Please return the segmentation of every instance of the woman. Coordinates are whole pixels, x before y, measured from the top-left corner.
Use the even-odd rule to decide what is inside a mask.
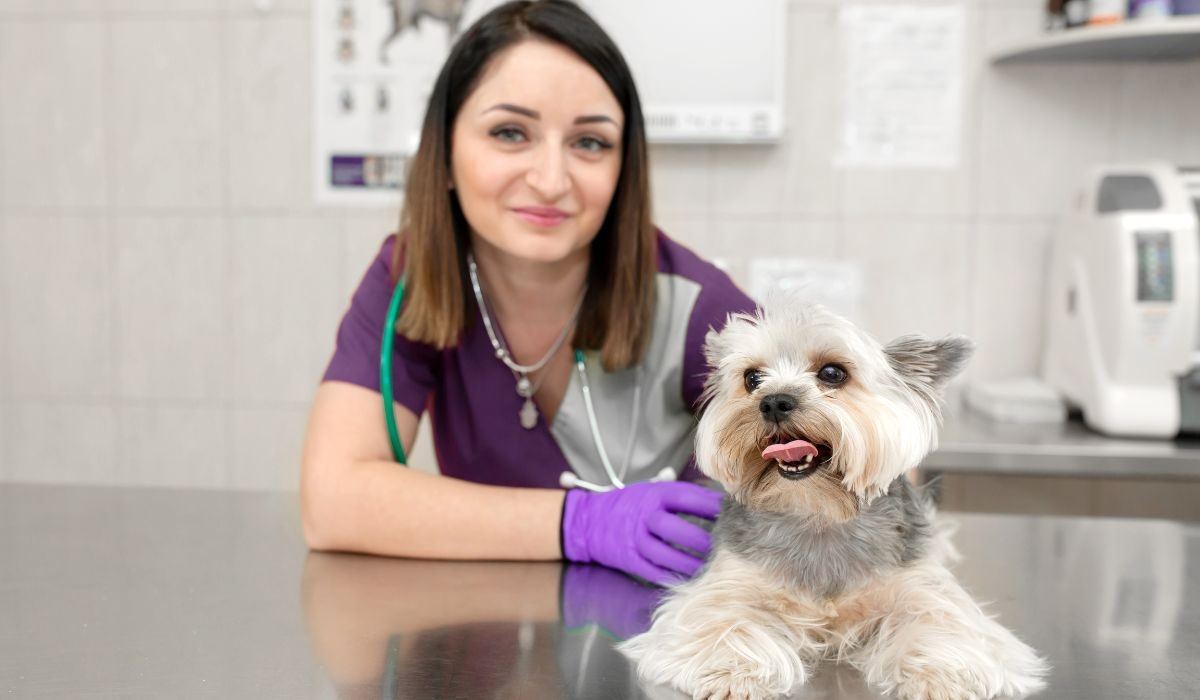
[[[430,558],[591,560],[661,584],[692,575],[710,546],[708,533],[678,514],[715,518],[720,495],[689,482],[646,480],[674,474],[690,460],[693,422],[704,377],[703,338],[710,326],[722,326],[727,314],[754,306],[723,274],[653,228],[650,219],[645,137],[638,97],[628,68],[612,41],[589,16],[568,1],[506,3],[484,16],[457,40],[435,84],[408,180],[401,235],[389,238],[360,285],[339,330],[337,347],[314,403],[303,460],[302,501],[305,535],[311,547]],[[394,332],[393,379],[397,432],[404,449],[410,449],[422,411],[430,410],[440,476],[396,466],[380,404],[379,355],[389,299],[399,278],[405,285],[404,305]],[[622,480],[630,486],[603,492],[557,487],[585,482],[606,487]]]

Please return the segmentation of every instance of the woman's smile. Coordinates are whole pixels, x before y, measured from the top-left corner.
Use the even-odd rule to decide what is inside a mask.
[[[537,226],[546,228],[557,226],[569,218],[569,214],[555,207],[535,206],[529,206],[525,207],[517,207],[512,210],[524,220]]]

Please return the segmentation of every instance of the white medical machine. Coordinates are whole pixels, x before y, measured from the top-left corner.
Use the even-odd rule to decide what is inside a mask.
[[[1053,241],[1046,313],[1046,339],[1042,367],[1043,379],[1082,411],[1085,422],[1096,431],[1116,436],[1172,438],[1182,432],[1200,432],[1200,262],[1200,168],[1181,168],[1163,161],[1137,164],[1101,166],[1092,172],[1072,211],[1063,218]]]

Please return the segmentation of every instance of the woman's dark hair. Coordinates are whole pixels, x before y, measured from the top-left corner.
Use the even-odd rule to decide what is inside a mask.
[[[600,75],[624,111],[621,172],[607,213],[591,248],[588,288],[574,337],[576,347],[601,351],[602,364],[609,371],[630,367],[640,360],[650,335],[654,301],[657,237],[652,223],[644,123],[639,98],[629,68],[613,41],[586,12],[568,0],[507,2],[484,15],[458,38],[435,83],[422,126],[420,144],[410,166],[401,221],[401,237],[395,250],[392,270],[404,269],[407,302],[395,330],[413,340],[444,348],[455,345],[477,312],[468,283],[465,262],[471,234],[455,193],[447,187],[451,180],[451,136],[456,117],[492,59],[502,51],[524,40],[539,39],[561,45],[576,54]]]

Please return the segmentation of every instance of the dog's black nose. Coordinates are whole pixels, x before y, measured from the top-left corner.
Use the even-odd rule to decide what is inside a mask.
[[[791,395],[783,394],[773,394],[763,398],[760,403],[760,410],[763,415],[764,419],[778,423],[785,419],[790,412],[796,408],[797,403],[797,399]]]

